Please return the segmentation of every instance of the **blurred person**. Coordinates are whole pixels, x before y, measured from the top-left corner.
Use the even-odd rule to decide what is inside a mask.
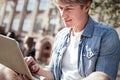
[[[8,32],[6,36],[7,36],[16,40],[16,36],[15,32],[11,31],[12,32]]]
[[[5,31],[5,27],[0,25],[0,34],[2,35],[6,35]]]
[[[5,35],[8,37],[15,39],[19,44],[20,49],[22,50],[23,44],[23,42],[20,38],[19,40],[19,35],[16,35],[14,31],[10,31],[12,32],[9,32]]]
[[[119,64],[120,56],[120,43],[117,32],[112,28],[104,24],[102,24],[93,20],[88,14],[92,0],[54,0],[59,10],[63,21],[66,27],[59,32],[58,32],[54,41],[53,51],[51,60],[47,70],[43,69],[36,65],[39,64],[31,57],[25,57],[25,60],[29,67],[32,73],[36,74],[37,75],[42,76],[47,80],[81,80],[83,79],[94,72],[98,71],[103,72],[108,75],[111,79],[111,80],[115,80],[116,78],[117,73]]]
[[[26,36],[23,42],[23,50],[22,48],[23,55],[24,57],[29,56],[33,56],[31,57],[35,58],[35,51],[36,53],[35,46],[35,42],[33,37],[27,36]]]
[[[36,43],[36,48],[35,46],[36,50],[36,56],[35,57],[39,64],[45,66],[47,66],[49,63],[51,58],[52,52],[52,44],[53,42],[52,37],[48,36],[46,36],[41,39],[41,40]]]

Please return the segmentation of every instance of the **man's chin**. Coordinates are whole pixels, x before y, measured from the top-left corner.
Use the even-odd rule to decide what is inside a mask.
[[[65,27],[70,27],[70,25],[69,24],[65,24],[64,22]]]
[[[67,28],[73,28],[70,26],[64,26]]]

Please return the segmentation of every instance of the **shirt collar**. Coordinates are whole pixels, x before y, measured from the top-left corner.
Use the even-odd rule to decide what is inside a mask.
[[[94,29],[94,23],[93,19],[89,16],[88,21],[86,25],[83,33],[82,36],[91,37],[93,33]]]

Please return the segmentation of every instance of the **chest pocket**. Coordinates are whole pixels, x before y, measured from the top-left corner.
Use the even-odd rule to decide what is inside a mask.
[[[91,72],[95,71],[95,68],[99,54],[100,44],[101,38],[99,37],[94,36],[94,37],[86,39],[84,48],[82,58],[83,56],[83,60],[84,72],[86,76],[90,74]]]

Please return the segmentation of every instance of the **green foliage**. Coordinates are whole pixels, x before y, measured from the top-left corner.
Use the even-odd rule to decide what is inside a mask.
[[[120,27],[120,0],[93,0],[93,2],[91,6],[90,13],[90,14],[92,17],[98,19],[96,20],[107,24],[114,27]]]

